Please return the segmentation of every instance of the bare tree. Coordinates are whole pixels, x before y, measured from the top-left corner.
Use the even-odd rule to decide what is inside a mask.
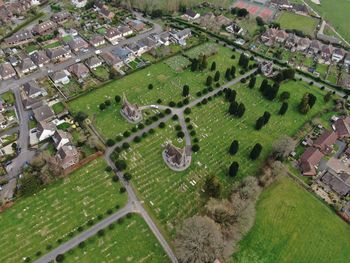
[[[177,253],[179,260],[183,263],[193,263],[214,262],[215,259],[222,259],[225,247],[225,244],[221,233],[217,224],[213,220],[208,217],[204,216],[195,216],[185,220],[182,227],[178,232],[175,240],[175,244]]]
[[[276,141],[275,142],[273,145],[273,151],[276,157],[279,158],[283,158],[281,159],[288,157],[288,156],[294,149],[296,144],[294,140],[291,138],[287,136],[282,136],[281,138]]]

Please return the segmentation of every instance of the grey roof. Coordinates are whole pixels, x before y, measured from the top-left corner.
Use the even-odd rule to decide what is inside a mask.
[[[322,182],[329,186],[331,189],[340,195],[345,196],[350,193],[350,185],[348,184],[350,179],[350,175],[345,173],[340,174],[340,176],[333,174],[332,173],[328,171],[321,177]]]
[[[89,67],[92,67],[102,62],[100,59],[94,56],[90,58],[86,61],[86,65]]]
[[[188,29],[184,29],[175,33],[174,35],[178,38],[180,39],[191,34],[191,30],[187,28]]]
[[[129,49],[125,48],[118,47],[111,52],[116,55],[118,57],[124,60],[125,58],[126,60],[131,53],[132,53]]]
[[[40,107],[36,109],[33,110],[34,116],[35,118],[38,122],[43,121],[50,119],[55,116],[55,115],[51,108],[46,104],[45,104]]]
[[[5,39],[5,42],[9,44],[15,42],[20,42],[25,41],[29,39],[33,39],[33,36],[31,32],[27,30],[22,30]]]
[[[11,65],[11,64],[7,62],[0,64],[0,74],[3,78],[11,75],[16,73],[14,69]]]
[[[34,52],[31,56],[31,60],[32,58],[33,62],[39,65],[40,64],[44,64],[49,62],[50,60],[48,56],[47,56],[45,51],[41,50]]]
[[[54,81],[56,81],[64,78],[68,76],[67,75],[62,69],[61,71],[57,71],[51,74],[50,73],[50,78]]]
[[[149,37],[145,37],[147,38],[144,38],[138,41],[137,43],[141,46],[146,46],[150,48],[151,48],[155,47],[157,43],[155,42],[157,41],[155,41]]]
[[[60,46],[59,47],[51,48],[46,50],[47,55],[50,59],[54,59],[71,53],[72,52],[64,47]]]
[[[52,15],[51,19],[56,22],[64,21],[65,20],[70,17],[70,13],[66,11],[63,11],[56,13]]]
[[[37,131],[37,137],[39,138],[42,134],[44,131],[45,130],[55,131],[56,129],[56,125],[51,122],[40,121],[38,122]]]
[[[39,86],[37,82],[34,80],[32,80],[28,82],[23,85],[23,89],[27,96],[30,96],[35,94],[39,92],[42,92],[42,90]]]
[[[78,37],[68,42],[69,47],[74,50],[75,50],[88,47],[89,46],[87,42],[83,39],[80,37]]]
[[[26,58],[24,58],[21,62],[19,66],[22,71],[25,70],[29,69],[33,67],[37,67],[36,66],[32,60],[28,57]]]

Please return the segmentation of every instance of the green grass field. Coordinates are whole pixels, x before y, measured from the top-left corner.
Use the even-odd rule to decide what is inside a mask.
[[[257,205],[257,212],[256,223],[249,233],[240,243],[240,250],[235,256],[234,262],[247,263],[260,263],[264,262],[275,263],[294,263],[311,262],[326,263],[330,262],[335,263],[339,263],[348,262],[350,255],[350,226],[348,225],[337,216],[327,207],[312,195],[300,187],[289,178],[284,177],[263,192]]]
[[[85,241],[85,248],[80,248],[78,247],[67,253],[66,254],[65,262],[98,263],[103,262],[108,263],[121,262],[140,263],[163,263],[170,262],[167,256],[148,226],[140,216],[135,214],[130,218],[124,217],[122,223],[113,223],[114,228],[110,229],[108,226],[105,230],[105,235],[102,237],[95,236]]]
[[[310,0],[305,1],[313,8],[325,19],[345,38],[350,43],[350,31],[348,27],[348,15],[350,8],[350,1],[346,0],[321,0],[321,5],[316,5]]]
[[[66,178],[58,181],[33,196],[17,200],[13,207],[0,214],[0,262],[12,262],[16,263],[21,262],[23,257],[29,257],[33,259],[38,251],[45,254],[48,245],[55,247],[59,245],[58,239],[67,240],[70,232],[77,233],[77,227],[82,226],[86,228],[87,220],[94,219],[100,214],[106,217],[106,211],[112,208],[114,212],[117,204],[121,207],[126,203],[127,198],[126,194],[119,194],[120,183],[115,183],[111,181],[112,174],[104,171],[106,164],[103,159],[96,159],[70,175]]]
[[[132,183],[141,198],[168,233],[173,236],[176,227],[181,223],[183,219],[199,212],[204,200],[201,196],[203,183],[206,176],[212,174],[218,175],[228,193],[235,179],[228,178],[227,173],[228,168],[232,161],[238,161],[241,168],[236,178],[252,175],[258,171],[264,159],[271,151],[272,143],[284,134],[293,135],[308,121],[321,110],[330,106],[331,104],[325,105],[323,101],[323,92],[315,88],[310,89],[308,85],[302,82],[291,81],[282,85],[280,91],[290,91],[293,95],[289,101],[289,109],[285,116],[276,115],[281,105],[278,101],[270,102],[263,98],[258,90],[260,78],[254,90],[252,90],[241,84],[234,87],[237,92],[237,101],[241,101],[245,104],[247,109],[245,115],[240,119],[229,116],[227,112],[229,105],[222,97],[217,97],[206,105],[193,108],[190,117],[201,149],[198,153],[194,154],[190,168],[183,172],[174,172],[169,169],[164,162],[161,155],[165,141],[170,140],[179,146],[184,146],[184,141],[176,139],[175,122],[168,122],[165,129],[157,129],[156,134],[148,137],[137,144],[132,144],[130,150],[121,154],[128,162],[128,170],[133,176]],[[296,110],[301,98],[306,91],[311,92],[317,96],[317,103],[307,115],[302,115]],[[261,131],[256,131],[254,127],[257,118],[262,115],[265,110],[269,111],[272,115],[268,124]],[[250,151],[256,142],[263,144],[263,151],[261,157],[256,161],[250,161],[248,157]],[[228,148],[233,139],[237,139],[240,144],[238,153],[232,158],[228,153]]]
[[[282,11],[279,15],[276,22],[278,22],[281,26],[281,28],[286,29],[294,29],[299,30],[310,36],[314,36],[317,25],[319,21],[315,18],[305,16],[296,14],[291,12]]]
[[[114,138],[119,134],[128,129],[131,129],[134,125],[128,123],[120,114],[121,105],[116,105],[113,98],[117,95],[122,96],[124,93],[131,103],[138,103],[139,106],[145,105],[156,104],[158,99],[162,100],[162,104],[166,105],[171,101],[177,102],[183,99],[182,94],[182,87],[186,84],[190,86],[190,94],[189,99],[192,100],[195,96],[196,92],[204,88],[206,79],[211,69],[200,72],[193,73],[189,69],[179,72],[176,65],[170,67],[167,59],[165,61],[157,63],[123,78],[109,83],[75,100],[69,102],[69,109],[73,112],[83,111],[87,113],[98,131],[106,138]],[[237,64],[239,58],[238,54],[227,48],[212,43],[211,46],[218,50],[217,54],[208,58],[208,68],[212,62],[216,60],[217,68],[221,73],[223,79],[226,68]],[[105,101],[107,98],[113,102],[111,106],[101,112],[99,109],[99,104]],[[186,52],[192,56],[200,53],[201,47],[196,47]],[[151,90],[147,89],[150,82],[155,87]],[[236,55],[236,59],[231,59],[232,54]],[[174,58],[168,59],[173,63]],[[207,44],[203,44],[207,47]]]

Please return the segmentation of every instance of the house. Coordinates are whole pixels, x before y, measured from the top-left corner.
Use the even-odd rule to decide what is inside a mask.
[[[70,47],[72,51],[76,52],[82,50],[82,49],[86,49],[90,46],[89,45],[85,40],[80,37],[76,37],[78,38],[75,38],[68,42],[68,46]]]
[[[183,16],[182,14],[182,18],[186,20],[191,21],[198,19],[200,16],[200,14],[193,11],[194,10],[189,9],[188,8]]]
[[[32,60],[38,67],[42,67],[46,64],[50,62],[50,60],[48,56],[47,56],[45,51],[41,50],[40,50],[31,54],[30,56]]]
[[[280,9],[289,10],[293,7],[289,2],[288,0],[271,0],[270,3],[271,5],[276,7]]]
[[[38,97],[41,96],[46,96],[47,94],[47,93],[44,89],[40,88],[38,84],[35,80],[32,80],[24,84],[23,85],[23,90],[27,97],[29,97],[33,99]]]
[[[127,48],[132,51],[133,55],[137,57],[138,56],[140,56],[147,51],[146,46],[142,45],[140,45],[137,43],[132,43],[128,45],[127,44]]]
[[[350,52],[348,52],[345,57],[344,62],[344,64],[348,67],[350,67]]]
[[[31,32],[27,30],[23,30],[13,34],[9,37],[5,39],[5,42],[7,46],[16,46],[25,44],[35,41]]]
[[[314,147],[308,147],[302,155],[301,154],[300,161],[300,167],[304,176],[315,176],[316,174],[316,168],[321,159],[323,158],[324,154],[318,149]]]
[[[6,128],[7,120],[3,114],[1,112],[0,115],[0,128],[2,129]]]
[[[87,0],[71,0],[72,5],[73,5],[77,8],[81,8],[85,7],[86,3],[87,5]]]
[[[81,79],[86,78],[89,74],[89,69],[82,63],[78,63],[69,67],[69,71],[79,79]]]
[[[348,196],[350,193],[350,175],[344,172],[342,172],[338,174],[332,171],[328,171],[321,177],[320,181],[326,185],[327,187],[328,185],[328,190],[331,190],[335,192],[339,195],[343,197]]]
[[[230,25],[231,23],[232,25],[232,20],[223,15],[220,15],[216,17],[215,20],[216,24],[220,27],[226,27]]]
[[[103,36],[97,34],[93,36],[92,36],[90,40],[89,41],[92,46],[97,47],[105,44],[105,40]]]
[[[70,17],[71,16],[69,12],[65,11],[61,11],[57,13],[56,13],[51,16],[51,19],[53,22],[61,24],[68,20]]]
[[[69,49],[62,46],[58,46],[60,47],[51,48],[47,49],[46,52],[47,56],[52,60],[61,61],[67,59],[71,57],[71,52]]]
[[[63,145],[58,151],[56,155],[56,160],[57,164],[64,169],[66,169],[71,166],[78,163],[79,161],[79,153],[76,147],[70,144],[66,145]]]
[[[345,56],[345,52],[344,50],[340,48],[336,48],[336,50],[335,48],[332,54],[332,61],[336,61],[334,62],[338,63],[343,60],[343,59]]]
[[[338,138],[338,136],[336,132],[332,131],[325,131],[314,141],[313,146],[314,147],[320,150],[322,153],[326,154],[330,154],[332,151],[333,150],[333,146]]]
[[[119,57],[115,55],[110,52],[103,52],[101,55],[101,56],[109,66],[114,66],[112,67],[118,68],[122,67],[124,65],[123,60],[119,58]]]
[[[93,70],[102,65],[102,61],[98,58],[94,56],[90,58],[85,62],[87,63],[85,63],[87,67],[91,70]]]
[[[137,104],[132,104],[127,101],[125,94],[123,97],[123,103],[121,111],[120,111],[123,117],[127,119],[129,122],[133,123],[137,123],[141,121],[142,119],[142,114],[141,110],[138,106]]]
[[[171,32],[172,40],[177,43],[184,46],[185,44],[186,46],[186,39],[190,37],[191,35],[191,30],[189,29],[184,29],[184,30],[173,32]]]
[[[114,28],[108,28],[106,31],[105,36],[106,40],[110,42],[113,46],[114,45],[118,44],[118,38],[119,40],[122,36],[122,33],[118,30]]]
[[[138,45],[142,46],[148,51],[156,47],[157,46],[157,42],[153,39],[149,37],[147,37],[142,39],[137,42]]]
[[[310,42],[309,51],[309,52],[315,54],[315,55],[319,53],[321,49],[321,42],[317,40],[313,40]]]
[[[64,131],[60,130],[56,130],[52,137],[52,138],[54,142],[55,147],[58,151],[62,146],[69,144],[72,140],[72,136],[68,133]]]
[[[190,161],[190,156],[185,146],[183,149],[177,147],[170,143],[167,143],[163,152],[163,158],[166,163],[171,167],[176,169],[183,168],[187,167]]]
[[[171,36],[169,32],[164,32],[159,35],[155,35],[154,37],[157,41],[158,42],[162,45],[168,46],[169,44],[170,46],[170,38]]]
[[[1,64],[0,65],[0,75],[2,80],[6,80],[11,78],[15,76],[16,76],[16,72],[13,67],[12,67],[10,63],[6,62]]]
[[[45,21],[36,25],[32,28],[32,33],[35,35],[40,35],[40,36],[52,33],[57,27],[57,24],[55,22],[48,20],[49,21]]]
[[[289,49],[293,52],[295,51],[297,44],[298,46],[299,37],[294,34],[290,33],[287,38],[285,43],[285,47],[288,49]]]
[[[126,63],[128,63],[135,59],[135,57],[132,51],[126,47],[118,47],[112,51],[113,54],[121,59]]]
[[[275,36],[276,41],[280,43],[281,43],[285,42],[288,36],[288,32],[287,34],[284,30],[277,30],[277,32]]]
[[[120,26],[116,29],[123,35],[121,36],[125,37],[129,36],[133,34],[133,30],[128,26]]]
[[[69,79],[69,74],[66,73],[69,73],[65,70],[60,70],[62,71],[57,71],[49,75],[50,79],[52,80],[54,84],[64,84],[62,85],[68,84],[70,80]]]
[[[261,36],[261,40],[264,44],[268,46],[272,46],[274,44],[276,35],[277,34],[277,30],[274,28],[270,28],[266,30]]]
[[[35,119],[39,122],[45,121],[49,121],[53,119],[55,116],[55,115],[51,108],[46,104],[43,105],[33,110],[34,116]]]
[[[18,65],[19,61],[16,56],[10,56],[8,59],[8,60],[14,68],[15,67]]]
[[[304,15],[308,15],[309,13],[309,11],[306,5],[302,4],[292,4],[292,10],[297,14]]]
[[[39,142],[44,140],[53,136],[56,130],[56,125],[51,122],[39,121],[37,127],[37,134],[36,134],[39,141]]]
[[[306,38],[299,38],[299,40],[298,40],[296,49],[299,51],[303,51],[302,52],[308,49],[310,45],[311,42],[310,39]]]
[[[27,58],[22,59],[19,65],[19,68],[22,74],[25,74],[30,72],[36,69],[37,69],[37,67],[31,59],[30,57],[25,57]]]
[[[333,47],[328,45],[323,45],[321,49],[321,54],[322,58],[326,61],[330,60],[332,55]]]
[[[143,21],[137,20],[132,20],[127,23],[131,28],[132,28],[137,31],[141,31],[146,27],[145,23],[141,22]]]
[[[227,32],[228,32],[235,35],[241,35],[243,33],[243,29],[238,25],[234,23],[233,23],[225,28]]]
[[[114,18],[115,14],[109,10],[106,6],[103,6],[99,11],[99,12],[102,16],[103,17],[108,20],[110,21]]]
[[[334,128],[337,134],[340,139],[347,138],[349,138],[350,136],[350,117],[346,116],[343,116],[339,118],[334,122]]]

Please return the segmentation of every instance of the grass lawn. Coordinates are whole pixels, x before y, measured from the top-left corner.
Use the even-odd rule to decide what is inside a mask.
[[[192,72],[188,69],[180,72],[169,66],[167,60],[155,64],[117,80],[109,83],[95,90],[84,96],[69,102],[69,107],[72,112],[84,111],[89,115],[97,129],[105,138],[113,138],[120,133],[134,126],[125,121],[119,113],[121,106],[114,103],[103,112],[98,109],[99,104],[103,102],[107,99],[114,101],[114,97],[117,95],[121,96],[125,94],[131,103],[136,103],[140,105],[148,105],[157,103],[158,99],[162,100],[162,104],[167,105],[171,101],[177,102],[183,99],[182,94],[182,88],[186,83],[190,88],[190,101],[194,98],[197,91],[204,89],[206,79],[209,73],[214,74],[208,69],[202,72]],[[217,54],[208,58],[208,68],[210,68],[212,62],[216,60],[217,68],[221,73],[222,79],[224,75],[226,68],[238,64],[239,55],[231,50],[215,44],[218,51]],[[197,46],[184,53],[193,56],[200,53]],[[147,88],[151,82],[154,87],[151,91]],[[236,59],[231,59],[232,54],[236,55]],[[239,71],[237,67],[237,76]]]
[[[255,225],[249,233],[241,242],[239,251],[235,256],[234,262],[251,263],[261,262],[292,263],[311,262],[326,263],[331,262],[336,263],[347,262],[350,257],[350,227],[338,217],[327,207],[312,195],[300,187],[289,178],[284,177],[263,192],[257,205],[257,216]]]
[[[65,107],[63,103],[61,102],[59,102],[55,104],[52,106],[52,108],[55,114],[58,114],[64,111],[65,109]]]
[[[5,102],[6,103],[10,105],[14,105],[15,101],[15,99],[14,94],[10,91],[6,91],[8,92],[5,92],[0,95],[1,97]]]
[[[127,160],[128,170],[133,177],[132,184],[145,204],[171,237],[175,232],[175,228],[186,218],[199,212],[204,201],[200,194],[204,180],[207,175],[216,174],[224,184],[226,194],[230,189],[235,180],[227,177],[227,170],[232,161],[239,161],[240,169],[237,178],[255,174],[271,150],[272,143],[284,134],[293,135],[308,121],[316,114],[323,109],[331,106],[331,102],[326,106],[323,101],[323,91],[316,89],[310,89],[306,83],[291,81],[282,85],[279,92],[288,91],[293,95],[289,101],[289,109],[285,116],[276,115],[282,103],[277,101],[271,102],[263,98],[258,90],[261,79],[258,79],[255,89],[251,90],[240,84],[234,87],[237,92],[237,101],[245,103],[247,109],[245,115],[240,119],[229,116],[227,112],[229,105],[222,97],[217,97],[206,105],[194,108],[189,116],[199,141],[200,151],[194,154],[190,168],[183,172],[174,172],[168,169],[161,156],[165,141],[170,140],[178,146],[184,146],[184,141],[176,139],[175,125],[172,121],[167,123],[165,129],[157,129],[155,135],[149,136],[137,144],[133,143],[127,152],[123,152],[121,156]],[[306,115],[302,115],[297,111],[297,107],[303,95],[307,91],[313,93],[317,98],[316,106]],[[257,118],[262,115],[265,110],[271,112],[271,118],[268,124],[260,131],[256,131],[254,127]],[[263,150],[260,158],[253,162],[248,159],[249,153],[256,142],[262,143]],[[234,138],[239,141],[239,152],[234,156],[229,156],[228,148]]]
[[[125,203],[128,196],[119,193],[120,183],[115,183],[111,181],[112,174],[104,171],[106,164],[103,159],[96,159],[68,176],[67,178],[59,180],[33,196],[17,200],[14,206],[2,213],[0,217],[0,262],[21,262],[23,257],[35,258],[35,254],[39,251],[43,253],[47,252],[48,245],[55,247],[59,245],[58,239],[67,240],[69,237],[69,233],[77,233],[77,227],[82,226],[85,228],[88,220],[95,219],[98,214],[105,216],[108,209],[113,209],[118,204],[121,208]]]
[[[321,5],[316,5],[310,0],[305,1],[313,8],[326,20],[345,38],[349,43],[350,39],[350,32],[348,26],[348,15],[350,8],[350,1],[346,0],[336,0],[336,4],[334,0],[321,0]]]
[[[92,71],[92,74],[98,78],[99,78],[104,81],[107,81],[109,78],[109,72],[107,68],[103,66],[100,66],[98,67]]]
[[[319,21],[318,20],[314,18],[296,14],[291,12],[283,11],[282,11],[279,16],[276,22],[278,22],[281,26],[281,28],[286,29],[294,29],[303,31],[306,35],[313,36],[315,32],[315,30]]]
[[[60,41],[57,41],[53,42],[49,44],[44,46],[43,49],[48,49],[57,47],[61,46],[61,42]]]
[[[98,263],[103,262],[108,263],[121,262],[140,263],[163,263],[170,262],[167,256],[160,245],[157,240],[144,221],[139,215],[133,214],[131,218],[126,217],[122,219],[121,223],[117,223],[113,224],[113,229],[107,228],[105,230],[105,235],[102,237],[94,236],[86,241],[86,245],[83,249],[78,247],[66,254],[65,262]]]

